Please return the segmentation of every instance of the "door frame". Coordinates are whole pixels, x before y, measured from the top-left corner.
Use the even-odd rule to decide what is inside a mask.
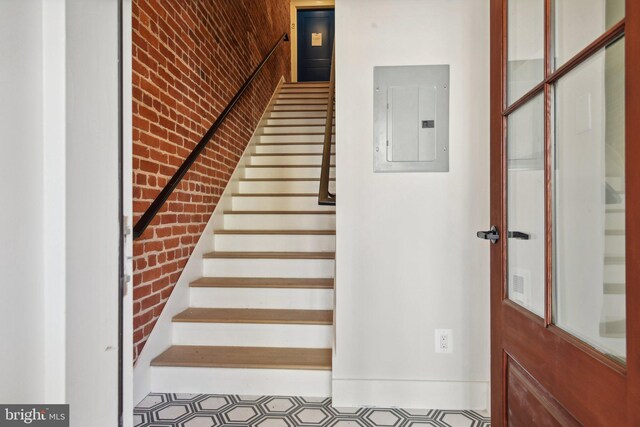
[[[640,426],[640,411],[637,404],[640,400],[640,167],[640,105],[640,1],[627,0],[624,29],[626,50],[625,59],[625,99],[626,201],[627,205],[626,218],[626,281],[627,363],[625,367],[612,361],[586,344],[552,324],[550,316],[551,310],[547,298],[545,319],[541,319],[506,299],[505,276],[507,261],[506,237],[491,247],[491,402],[492,426],[499,427],[507,425],[507,386],[508,350],[523,355],[529,362],[543,357],[562,364],[572,360],[605,375],[612,382],[596,392],[589,393],[587,383],[582,377],[577,383],[569,384],[561,381],[566,372],[550,372],[555,363],[549,363],[546,370],[525,373],[534,377],[544,371],[537,391],[545,389],[557,393],[559,409],[565,408],[570,412],[590,403],[593,409],[601,418],[590,420],[595,425],[601,425],[604,417],[601,400],[593,397],[601,395],[604,400],[616,401],[606,393],[615,390],[617,397],[627,396],[608,409],[623,412],[618,418],[626,420],[626,426]],[[506,121],[503,116],[506,87],[506,60],[502,54],[507,41],[506,10],[507,0],[490,0],[490,45],[491,49],[490,76],[490,134],[491,224],[496,224],[505,237],[506,211]],[[513,337],[527,332],[540,334],[544,349],[529,349],[530,342],[512,344]],[[545,184],[547,188],[545,199],[545,219],[550,219],[553,212],[549,196],[552,182],[547,158]],[[547,237],[545,259],[547,264],[552,263],[551,240]],[[565,392],[571,386],[585,389],[578,398]],[[517,316],[517,324],[505,324],[504,319],[505,312]],[[550,295],[552,283],[551,269],[547,268],[546,293]],[[545,44],[547,52],[550,47],[550,28],[545,24]],[[539,0],[545,3],[546,17],[550,18],[551,0]],[[545,119],[546,133],[551,132],[551,124]],[[548,221],[545,226],[550,234],[551,225]],[[552,105],[546,105],[547,117]],[[505,343],[512,347],[505,351]],[[547,157],[551,146],[546,146]]]
[[[298,10],[312,10],[335,9],[335,0],[291,0],[290,9],[290,22],[291,20],[290,31],[291,59],[291,82],[298,82],[298,49],[297,18]]]

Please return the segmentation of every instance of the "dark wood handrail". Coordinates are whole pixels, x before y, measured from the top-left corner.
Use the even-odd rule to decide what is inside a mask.
[[[282,42],[289,40],[288,34],[284,33],[278,40],[270,51],[259,64],[247,79],[225,108],[199,142],[151,204],[137,222],[134,227],[133,232],[134,239],[139,238],[147,228],[190,168],[200,155],[216,132],[265,64],[271,57]]]
[[[318,205],[336,205],[336,195],[329,191],[331,160],[331,151],[334,119],[333,121],[335,90],[335,42],[334,42],[331,67],[329,93],[325,130],[320,182],[318,201]]]

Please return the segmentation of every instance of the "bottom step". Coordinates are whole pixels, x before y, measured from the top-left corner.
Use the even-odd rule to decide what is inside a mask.
[[[268,395],[286,395],[331,396],[331,349],[246,347],[176,346],[172,346],[151,362],[151,388],[153,392]]]
[[[151,366],[197,367],[218,368],[285,369],[331,370],[332,357],[330,349],[289,348],[267,347],[227,347],[205,346],[172,346],[152,361]]]
[[[151,366],[151,391],[155,393],[227,394],[255,396],[300,396],[331,397],[332,372],[328,370],[258,369],[218,368],[152,367]]]

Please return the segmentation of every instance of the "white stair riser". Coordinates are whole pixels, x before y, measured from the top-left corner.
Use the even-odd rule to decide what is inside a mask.
[[[326,206],[318,205],[318,198],[315,194],[314,196],[265,196],[234,196],[232,199],[233,210],[244,211],[250,210],[265,211],[286,211],[290,210],[299,211],[310,210],[335,211],[335,206]]]
[[[331,395],[331,371],[297,370],[235,369],[159,367],[151,367],[151,391],[158,393],[189,393],[258,395],[310,396],[327,397]]]
[[[190,288],[190,306],[194,307],[209,308],[251,308],[274,309],[319,310],[333,310],[333,289],[303,289],[255,288]]]
[[[330,348],[332,347],[333,325],[268,324],[215,323],[197,323],[173,322],[173,345],[204,345],[258,347]]]
[[[324,127],[326,124],[326,117],[312,117],[308,118],[271,118],[266,121],[266,125],[281,125],[304,126],[315,125]]]
[[[256,229],[265,230],[335,230],[335,214],[228,214],[224,214],[224,223],[225,229],[234,230],[252,230]]]
[[[625,267],[624,263],[619,265],[604,265],[604,283],[626,283],[626,276]]]
[[[331,252],[335,251],[335,235],[250,235],[228,234],[219,234],[214,236],[215,249],[218,251],[225,251],[229,252],[238,251],[271,252]]]
[[[605,236],[605,256],[610,257],[625,257],[625,236],[623,235],[620,236],[616,235]]]
[[[293,167],[283,168],[273,167],[255,168],[247,167],[245,170],[245,177],[251,179],[285,178],[320,178],[320,167]],[[330,177],[335,177],[335,168],[331,168]]]
[[[270,119],[279,118],[293,118],[302,117],[319,118],[326,119],[326,111],[306,111],[302,110],[298,111],[294,110],[276,110],[269,113],[267,117]]]
[[[605,228],[613,230],[621,230],[625,229],[625,212],[607,212],[605,215]]]
[[[323,125],[311,125],[307,126],[292,126],[280,127],[270,126],[262,128],[262,134],[296,134],[311,133],[324,132],[326,127]],[[333,127],[333,132],[335,132],[335,127]]]
[[[306,87],[308,88],[300,87],[284,88],[280,90],[279,94],[303,93],[321,93],[328,94],[329,90],[329,86],[325,87]]]
[[[293,93],[281,92],[276,100],[293,99],[291,98],[298,99],[315,99],[321,101],[328,102],[328,92],[300,93]]]
[[[288,145],[280,144],[274,145],[256,144],[255,149],[255,153],[262,154],[322,154],[324,147],[321,143],[312,144]],[[335,144],[332,147],[332,154],[335,154]]]
[[[324,142],[324,134],[308,135],[258,135],[259,142],[270,143],[279,143],[302,142]],[[335,134],[332,138],[332,141],[335,142]]]
[[[203,275],[210,277],[256,277],[309,278],[331,278],[334,274],[334,260],[312,259],[226,259],[204,259]]]
[[[316,105],[319,107],[325,107],[326,109],[327,103],[327,99],[302,98],[300,99],[285,99],[279,98],[275,100],[275,105]]]
[[[280,156],[252,156],[250,161],[252,165],[322,165],[322,154],[315,154],[313,155]],[[335,155],[331,155],[331,164],[335,164]]]
[[[319,191],[319,183],[318,179],[313,181],[240,181],[239,190],[243,193],[314,193]],[[330,181],[329,185],[331,193],[335,191],[335,181]]]
[[[318,110],[322,110],[326,116],[327,105],[303,105],[305,104],[298,105],[278,104],[274,104],[270,112],[281,111],[293,111],[297,112],[311,110],[315,111]]]

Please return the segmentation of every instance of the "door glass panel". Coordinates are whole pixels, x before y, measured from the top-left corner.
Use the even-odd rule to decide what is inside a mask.
[[[625,17],[625,0],[554,0],[555,43],[555,61],[556,69],[603,34],[614,25]]]
[[[538,84],[544,79],[544,0],[508,0],[508,52],[507,75],[507,90],[508,104],[511,104]]]
[[[559,80],[555,88],[555,132],[554,213],[555,242],[554,255],[555,286],[554,321],[558,326],[616,359],[624,359],[626,354],[625,305],[625,97],[624,63],[625,59],[624,38],[599,52]]]
[[[544,261],[545,247],[545,227],[544,192],[545,188],[544,165],[544,99],[543,92],[508,116],[507,145],[508,171],[507,189],[508,219],[508,298],[540,316],[544,314],[545,265]]]

